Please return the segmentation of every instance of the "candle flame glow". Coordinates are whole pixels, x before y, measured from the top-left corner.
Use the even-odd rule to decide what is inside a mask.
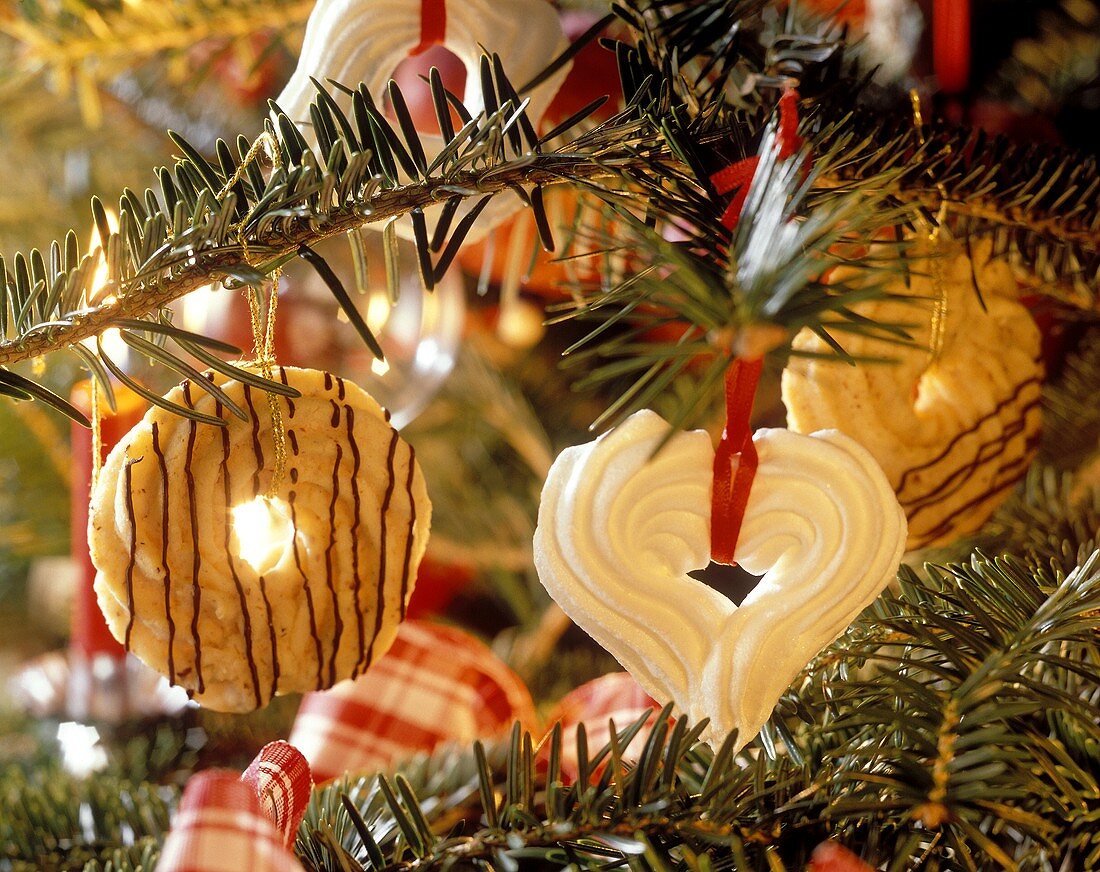
[[[240,557],[259,574],[267,573],[280,562],[294,538],[295,533],[286,504],[282,500],[259,496],[248,502],[232,508],[234,530],[237,537]]]

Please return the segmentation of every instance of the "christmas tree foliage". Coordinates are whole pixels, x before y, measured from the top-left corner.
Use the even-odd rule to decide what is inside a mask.
[[[382,773],[354,773],[316,788],[293,848],[307,870],[460,869],[805,870],[821,842],[839,841],[876,870],[1067,870],[1100,868],[1100,491],[1096,479],[1099,414],[1100,171],[1095,155],[1024,143],[940,119],[905,83],[876,77],[873,47],[815,4],[737,0],[622,0],[587,4],[604,16],[535,82],[514,81],[491,44],[476,71],[485,111],[471,114],[434,69],[426,78],[444,147],[430,158],[402,88],[391,82],[384,102],[358,82],[316,81],[309,136],[272,100],[258,135],[223,126],[209,143],[170,133],[175,159],[117,197],[92,199],[93,250],[84,252],[85,227],[0,258],[1,483],[32,442],[17,439],[7,417],[52,446],[60,437],[39,419],[53,410],[88,423],[65,396],[63,365],[86,368],[109,405],[120,382],[154,405],[196,418],[124,369],[104,333],[115,328],[130,351],[185,377],[207,367],[261,390],[283,386],[230,360],[240,349],[174,323],[170,304],[216,281],[260,301],[282,271],[308,266],[376,359],[382,349],[356,302],[364,282],[332,267],[325,240],[344,237],[362,267],[362,228],[382,230],[390,293],[433,293],[456,269],[478,219],[497,194],[516,194],[534,219],[533,240],[513,260],[534,264],[538,245],[579,276],[550,308],[545,346],[522,363],[471,341],[453,378],[424,418],[406,431],[428,470],[437,463],[436,528],[443,547],[492,578],[481,593],[510,627],[498,636],[543,703],[607,665],[580,642],[524,646],[554,621],[531,568],[530,539],[551,451],[646,407],[659,407],[674,429],[714,423],[731,357],[752,349],[783,365],[799,330],[817,334],[838,366],[888,366],[930,304],[899,290],[928,268],[927,245],[956,246],[1013,270],[1022,290],[1055,311],[1069,353],[1054,356],[1043,391],[1044,439],[1027,477],[979,532],[943,549],[909,554],[890,587],[800,673],[754,741],[707,744],[707,723],[690,723],[669,705],[656,717],[619,725],[606,745],[515,728],[508,740],[449,747]],[[197,725],[215,736],[226,722],[187,722],[120,739],[107,770],[81,779],[63,770],[52,742],[21,718],[0,729],[11,741],[0,755],[0,869],[151,870],[187,774],[200,764],[239,765],[238,753],[196,748]],[[108,96],[120,77],[161,61],[174,67],[182,88],[204,87],[185,53],[212,37],[228,52],[262,29],[274,47],[295,42],[312,2],[94,3],[81,1],[4,11],[0,26],[42,70],[76,83],[85,122],[117,110]],[[1096,55],[1094,4],[1060,2],[983,86],[1042,111],[1085,104],[1097,81],[1083,60],[1054,75],[1042,52],[1059,45],[1080,61]],[[613,54],[624,101],[610,115],[597,99],[541,130],[525,96],[583,47]],[[25,556],[58,534],[45,502],[0,525],[0,546]],[[713,175],[759,154],[739,219],[731,223]],[[420,290],[399,289],[397,221],[412,228]],[[583,203],[572,223],[554,222],[547,200],[564,187]],[[860,314],[863,303],[906,301],[913,318],[877,321]],[[54,467],[33,478],[24,459],[18,474],[23,489],[55,490]],[[777,106],[795,88],[797,147]],[[847,352],[849,338],[881,339],[873,359]],[[278,735],[286,726],[260,722],[256,734]],[[560,376],[543,365],[564,351]],[[17,194],[25,216],[35,193]],[[424,210],[443,205],[431,226]]]

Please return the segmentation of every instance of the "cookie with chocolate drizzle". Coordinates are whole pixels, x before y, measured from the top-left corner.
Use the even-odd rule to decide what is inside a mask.
[[[431,507],[414,451],[389,424],[389,415],[358,386],[325,372],[280,366],[274,375],[302,395],[294,399],[279,397],[287,467],[272,488],[277,448],[267,401],[257,389],[216,374],[208,375],[246,415],[246,421],[234,416],[217,398],[186,380],[166,398],[227,422],[218,428],[153,407],[108,456],[92,497],[88,534],[99,602],[114,635],[132,652],[211,710],[244,712],[266,705],[274,695],[322,689],[361,673],[389,648],[404,614],[429,534]]]
[[[821,338],[806,329],[796,336],[792,348],[818,357],[792,357],[781,378],[789,428],[804,433],[835,427],[863,444],[883,468],[906,512],[909,526],[908,549],[944,545],[980,527],[1026,471],[1038,447],[1041,423],[1040,396],[1043,369],[1040,357],[1040,333],[1026,309],[1016,300],[1017,284],[1008,264],[989,257],[989,242],[977,242],[969,253],[956,246],[913,260],[908,284],[900,276],[889,290],[899,296],[855,305],[852,310],[879,323],[906,324],[913,342],[906,345],[888,344],[861,333],[841,334],[841,344],[853,356],[894,358],[894,364],[850,366],[829,359],[829,348]],[[836,281],[846,278],[838,269]]]

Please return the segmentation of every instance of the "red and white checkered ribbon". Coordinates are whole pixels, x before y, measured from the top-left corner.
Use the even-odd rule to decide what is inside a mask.
[[[651,716],[648,723],[653,724],[661,707],[625,671],[605,675],[581,685],[561,699],[550,717],[550,726],[559,721],[562,725],[562,774],[567,783],[575,780],[578,774],[576,737],[579,724],[584,723],[589,752],[593,754],[610,741],[612,722],[617,733],[624,730],[648,712]],[[646,731],[642,730],[623,751],[623,760],[635,759],[644,744]],[[593,775],[598,778],[600,769]]]
[[[313,784],[312,774],[307,760],[297,748],[285,741],[276,741],[265,746],[241,776],[241,781],[252,789],[258,798],[262,810],[281,835],[285,846],[291,847],[307,807]]]
[[[290,736],[291,743],[303,752],[319,782],[351,772],[367,772],[391,767],[396,761],[419,751],[431,751],[443,743],[495,737],[509,730],[516,719],[529,729],[535,724],[534,706],[524,682],[483,643],[461,630],[411,619],[401,625],[392,648],[362,676],[304,696]]]
[[[529,730],[535,725],[534,705],[523,681],[484,644],[461,630],[418,621],[405,621],[391,650],[364,675],[304,698],[289,742],[274,742],[264,748],[242,776],[218,770],[199,773],[190,780],[158,866],[159,872],[297,872],[302,868],[289,851],[308,803],[314,774],[323,781],[345,774],[383,769],[416,752],[434,750],[439,744],[493,738],[506,733],[517,719]],[[613,673],[584,684],[561,699],[549,723],[563,723],[563,777],[577,778],[576,737],[578,724],[584,722],[591,750],[596,751],[610,740],[610,721],[621,731],[648,711],[655,717],[660,707],[625,673]],[[624,749],[625,760],[638,754],[641,738]]]
[[[157,872],[303,872],[303,868],[288,848],[282,834],[265,814],[258,793],[236,773],[223,770],[208,770],[197,774],[188,781],[179,809],[157,865]]]

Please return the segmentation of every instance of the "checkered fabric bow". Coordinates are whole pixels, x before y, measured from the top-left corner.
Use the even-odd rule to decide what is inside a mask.
[[[157,866],[158,872],[302,872],[302,868],[290,849],[309,800],[312,784],[309,767],[303,756],[286,742],[274,742],[264,748],[243,775],[223,770],[210,770],[199,773],[189,780]]]
[[[562,776],[567,783],[578,778],[578,766],[576,737],[580,723],[584,724],[589,749],[597,750],[610,742],[612,722],[617,732],[626,729],[646,713],[650,714],[647,726],[654,723],[661,707],[635,681],[628,673],[618,672],[605,675],[581,685],[561,699],[549,718],[550,724],[562,722]],[[623,751],[623,759],[634,759],[640,752],[646,739],[646,730],[641,730]],[[593,778],[599,778],[602,767],[591,774]]]
[[[534,706],[524,682],[483,643],[463,631],[426,622],[404,621],[390,650],[359,678],[304,696],[289,739],[306,756],[319,783],[352,771],[366,772],[388,768],[398,760],[450,741],[467,743],[479,738],[491,738],[506,732],[516,720],[529,729],[536,723]]]
[[[417,752],[429,752],[442,744],[500,737],[517,721],[532,730],[537,720],[530,694],[522,680],[484,644],[461,630],[419,621],[403,622],[394,645],[364,676],[304,697],[289,742],[277,742],[265,747],[242,776],[223,771],[200,772],[189,781],[157,872],[298,872],[302,868],[289,850],[306,808],[314,777],[322,782],[348,773],[368,773],[384,769]],[[590,747],[597,748],[609,741],[610,719],[622,730],[646,712],[660,709],[626,673],[611,673],[575,689],[560,701],[548,722],[564,725],[562,775],[567,781],[577,777],[575,746],[578,724],[584,721]],[[641,748],[636,740],[623,754],[628,759]]]

